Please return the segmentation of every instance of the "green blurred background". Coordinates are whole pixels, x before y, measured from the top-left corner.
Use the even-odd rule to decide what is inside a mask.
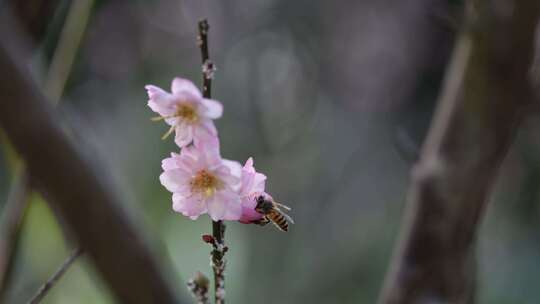
[[[225,105],[224,117],[217,121],[224,157],[242,162],[253,155],[256,167],[268,176],[267,189],[276,199],[290,206],[296,223],[286,235],[269,226],[265,227],[228,223],[227,299],[229,303],[375,303],[401,224],[410,171],[428,127],[456,29],[452,14],[454,1],[400,0],[330,1],[317,0],[191,1],[170,0],[97,1],[59,111],[90,145],[96,158],[106,163],[129,203],[125,208],[141,219],[140,225],[157,241],[160,258],[172,261],[175,284],[188,299],[185,283],[198,269],[210,276],[209,247],[200,237],[212,229],[207,215],[194,222],[171,211],[171,195],[159,184],[160,161],[177,149],[172,140],[159,140],[167,128],[163,123],[151,123],[144,84],[154,84],[169,90],[172,77],[181,76],[200,84],[200,55],[196,40],[197,21],[205,16],[210,24],[210,54],[217,67],[213,95]],[[479,303],[540,303],[540,214],[538,210],[540,174],[540,122],[534,116],[527,121],[506,160],[480,232],[478,251]],[[66,244],[63,230],[40,195],[34,193],[24,226],[7,303],[24,303],[68,255],[72,244]],[[42,303],[114,303],[111,294],[87,260],[82,257]],[[69,5],[66,0],[49,27],[46,41],[32,60],[32,68],[38,82],[43,79]],[[4,149],[0,162],[0,204],[4,203],[13,176]]]

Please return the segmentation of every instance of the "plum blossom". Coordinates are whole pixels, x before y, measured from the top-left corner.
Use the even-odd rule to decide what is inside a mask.
[[[186,146],[192,142],[197,142],[205,138],[218,136],[213,120],[221,117],[223,112],[223,108],[221,103],[215,100],[204,98],[198,88],[189,80],[177,77],[172,81],[171,94],[156,86],[150,85],[145,85],[149,98],[148,105],[152,110],[160,115],[152,120],[163,120],[172,127],[164,134],[163,139],[167,137],[174,131],[176,132],[175,139],[176,144],[181,148]]]
[[[160,180],[163,186],[173,193],[173,210],[194,220],[207,212],[214,221],[223,220],[239,220],[242,214],[242,208],[238,193],[240,178],[239,179],[240,163],[222,159],[219,150],[219,143],[216,137],[212,140],[202,141],[197,145],[191,145],[183,148],[180,154],[172,153],[170,158],[162,160],[162,167],[164,171],[160,176]]]
[[[256,203],[256,197],[260,195],[267,195],[265,192],[265,182],[267,177],[263,174],[256,172],[253,163],[253,159],[250,157],[246,162],[242,170],[241,180],[239,192],[242,208],[242,215],[239,220],[241,223],[248,224],[258,220],[262,219],[263,215],[255,211]]]

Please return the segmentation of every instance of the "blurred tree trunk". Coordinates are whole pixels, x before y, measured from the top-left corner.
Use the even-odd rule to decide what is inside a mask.
[[[533,98],[529,72],[533,61],[535,31],[539,15],[540,2],[536,0],[526,1],[502,0],[478,1],[469,1],[467,8],[467,22],[463,27],[448,70],[436,112],[419,160],[413,171],[403,232],[380,299],[380,304],[417,303],[473,303],[475,291],[475,238],[484,208],[499,168],[513,139],[523,115],[530,105]]]
[[[60,0],[8,0],[6,5],[9,6],[15,18],[17,18],[27,36],[30,37],[33,43],[38,44],[42,40],[53,17],[62,1]],[[6,12],[7,11],[4,7],[2,11]]]
[[[41,191],[49,204],[58,212],[80,245],[94,264],[120,303],[180,303],[176,296],[175,289],[171,288],[167,279],[165,268],[160,267],[150,247],[140,223],[135,221],[119,203],[121,199],[114,188],[111,178],[102,164],[89,151],[82,138],[69,139],[64,131],[62,118],[54,112],[51,104],[46,100],[24,67],[25,57],[17,34],[0,30],[0,82],[0,89],[3,99],[0,103],[0,124],[25,162],[36,188]]]

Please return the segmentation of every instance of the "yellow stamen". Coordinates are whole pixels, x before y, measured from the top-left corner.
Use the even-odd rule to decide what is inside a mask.
[[[171,126],[167,132],[163,135],[161,139],[164,140],[174,131],[176,126],[174,125],[172,126]]]
[[[178,106],[175,116],[183,118],[183,119],[189,123],[193,123],[197,121],[198,119],[198,115],[196,111],[192,105],[188,104],[182,104]]]
[[[165,119],[165,117],[159,116],[155,117],[153,117],[152,116],[151,121],[160,121]]]
[[[172,118],[180,118],[184,121],[188,123],[193,123],[197,122],[199,118],[197,113],[193,106],[189,104],[181,104],[177,106],[175,114],[167,116],[159,116],[151,118],[152,121],[159,121]],[[162,140],[165,140],[174,130],[176,126],[174,125],[162,136]]]
[[[217,190],[221,187],[221,181],[217,177],[205,170],[201,170],[201,171],[197,173],[195,177],[190,181],[192,192],[196,193],[200,193],[207,197],[213,196]]]

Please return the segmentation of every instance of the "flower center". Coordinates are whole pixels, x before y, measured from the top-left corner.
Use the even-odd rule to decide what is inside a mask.
[[[177,107],[177,109],[175,115],[177,117],[179,117],[190,123],[195,123],[198,119],[198,115],[196,111],[192,105],[188,104],[182,104]]]
[[[190,183],[192,190],[192,192],[196,193],[200,193],[208,197],[212,196],[221,185],[221,181],[217,177],[205,170],[200,170],[195,176]]]

